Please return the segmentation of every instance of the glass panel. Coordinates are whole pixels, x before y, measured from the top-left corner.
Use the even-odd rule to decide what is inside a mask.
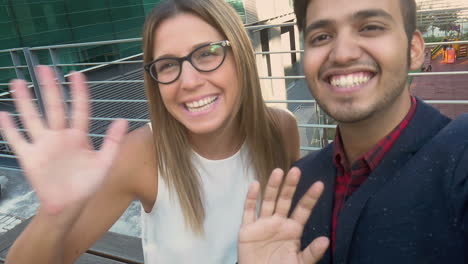
[[[8,38],[17,37],[17,33],[14,27],[11,26],[11,23],[5,22],[0,22],[0,40],[6,38]]]
[[[120,7],[124,6],[129,8],[133,7],[137,7],[141,9],[142,7],[141,5],[142,1],[140,0],[124,0],[126,1],[118,0],[110,0],[110,6],[113,8]]]
[[[142,3],[143,1],[145,15],[146,15],[153,9],[156,4],[160,3],[160,0],[143,0]]]
[[[101,1],[93,0],[70,0],[72,1],[67,1],[67,5],[69,12],[74,13],[86,11],[97,10],[108,9],[107,2],[108,1],[104,1],[100,0]]]
[[[234,8],[241,18],[241,19],[245,24],[245,13],[244,4],[242,0],[224,0],[228,3]]]
[[[10,12],[8,9],[7,5],[0,5],[0,23],[9,22],[12,20]]]

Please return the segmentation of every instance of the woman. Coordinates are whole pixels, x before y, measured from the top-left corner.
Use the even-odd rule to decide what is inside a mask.
[[[242,209],[249,183],[257,179],[265,187],[270,172],[277,167],[287,169],[299,156],[299,139],[295,118],[286,111],[266,107],[262,100],[259,82],[251,45],[243,26],[234,10],[221,0],[175,0],[162,2],[146,19],[143,36],[145,71],[145,85],[150,107],[151,123],[124,136],[126,129],[125,120],[112,123],[102,148],[98,153],[92,149],[87,138],[89,106],[84,76],[77,74],[71,76],[73,97],[72,118],[68,127],[60,93],[51,70],[44,67],[37,68],[43,84],[47,115],[47,122],[39,118],[32,105],[23,81],[13,81],[11,87],[15,92],[17,106],[32,139],[30,144],[14,131],[11,119],[6,114],[1,115],[0,122],[5,134],[18,156],[25,173],[39,197],[41,204],[36,216],[11,249],[8,259],[14,263],[27,262],[28,257],[36,263],[72,263],[109,229],[135,198],[142,204],[142,240],[146,263],[234,263],[237,259],[237,239],[242,217]],[[45,233],[49,240],[42,242]]]

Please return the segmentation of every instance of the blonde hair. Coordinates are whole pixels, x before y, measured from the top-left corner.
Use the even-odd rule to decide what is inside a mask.
[[[238,15],[231,6],[221,0],[167,0],[156,6],[146,19],[143,34],[144,64],[152,61],[155,42],[154,34],[159,25],[165,20],[181,13],[189,13],[197,16],[218,30],[231,44],[231,49],[235,62],[240,92],[236,106],[233,112],[238,114],[233,118],[240,120],[239,134],[243,136],[247,145],[251,164],[255,170],[261,186],[265,186],[271,171],[277,167],[287,170],[291,164],[291,158],[288,153],[275,116],[269,111],[263,100],[251,42]],[[168,185],[170,189],[176,193],[179,199],[186,223],[195,233],[203,234],[203,227],[205,212],[200,179],[191,162],[191,149],[187,134],[187,129],[166,110],[160,94],[158,83],[151,78],[146,71],[144,75],[146,94],[148,98],[157,159],[161,176]]]

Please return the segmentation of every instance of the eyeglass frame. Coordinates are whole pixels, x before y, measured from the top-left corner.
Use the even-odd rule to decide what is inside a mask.
[[[178,80],[182,72],[182,66],[184,61],[188,61],[197,71],[202,72],[211,72],[217,70],[223,63],[226,58],[227,51],[226,48],[231,46],[229,40],[222,40],[205,44],[196,48],[187,55],[183,57],[170,57],[160,58],[150,62],[143,66],[146,72],[150,75],[153,80],[161,84],[170,84]],[[202,70],[193,64],[192,59],[192,55],[197,51],[208,46],[216,45],[220,44],[223,49],[223,58],[219,65],[213,69],[209,70]],[[151,70],[152,66],[159,61],[168,59],[171,59],[178,62],[179,68],[179,72],[175,79],[169,82],[163,82],[157,79],[153,74]]]

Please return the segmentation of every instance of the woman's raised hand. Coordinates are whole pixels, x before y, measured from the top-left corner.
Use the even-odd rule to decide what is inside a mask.
[[[60,87],[57,83],[52,69],[40,65],[36,70],[41,85],[46,118],[41,117],[32,101],[25,80],[12,80],[9,87],[14,97],[17,110],[20,114],[21,120],[30,138],[30,142],[18,131],[10,115],[5,112],[0,112],[0,125],[3,135],[12,147],[27,178],[36,192],[41,203],[41,207],[49,214],[57,214],[69,206],[84,203],[97,191],[104,181],[118,152],[121,141],[127,130],[127,124],[125,120],[118,120],[113,122],[108,129],[106,137],[100,150],[96,152],[92,147],[88,137],[89,116],[90,112],[88,89],[83,74],[75,73],[70,76],[72,97],[71,118],[67,119],[66,109]]]

